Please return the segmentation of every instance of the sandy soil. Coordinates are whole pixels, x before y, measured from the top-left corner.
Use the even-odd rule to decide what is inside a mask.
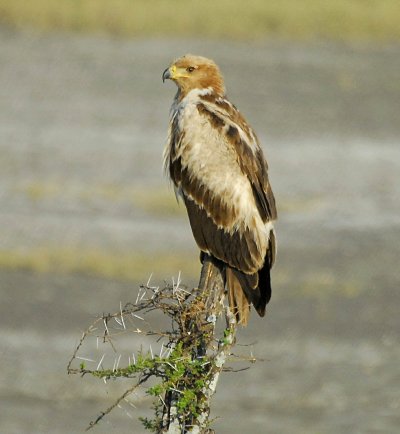
[[[267,42],[253,45],[212,41],[124,40],[62,35],[41,36],[3,31],[0,40],[0,198],[1,252],[28,251],[43,248],[89,248],[121,254],[132,251],[156,257],[176,253],[199,260],[185,216],[146,210],[126,195],[115,193],[128,187],[172,196],[162,175],[161,164],[169,106],[175,89],[171,83],[162,85],[161,74],[171,59],[189,51],[215,57],[225,73],[229,95],[252,123],[263,143],[270,163],[272,184],[278,200],[280,219],[278,224],[279,256],[274,272],[274,294],[266,319],[253,318],[249,327],[240,334],[241,343],[252,343],[257,356],[264,360],[245,372],[223,376],[215,400],[216,429],[218,434],[237,433],[396,433],[400,424],[399,307],[400,209],[400,91],[398,75],[400,68],[400,46],[377,47]],[[88,422],[111,403],[123,386],[114,383],[107,388],[93,380],[67,377],[65,367],[82,331],[98,313],[112,310],[136,296],[138,283],[74,274],[42,273],[4,267],[0,271],[0,334],[1,338],[0,403],[0,433],[82,433]],[[146,403],[138,402],[138,410],[118,409],[96,432],[143,432],[136,417],[146,412]],[[169,276],[159,275],[155,264],[153,279],[160,284],[179,272],[173,269]],[[182,270],[184,280],[191,286],[197,277]]]

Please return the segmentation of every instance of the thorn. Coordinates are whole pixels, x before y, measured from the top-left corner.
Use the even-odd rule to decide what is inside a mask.
[[[177,287],[178,289],[181,283],[181,271],[178,272],[177,285]]]
[[[99,362],[97,366],[96,370],[100,370],[99,369],[104,359],[106,354],[104,353]]]
[[[124,398],[124,401],[133,408],[136,409],[137,407],[130,401],[126,398]]]
[[[116,369],[114,370],[118,370],[119,365],[121,358],[121,353],[118,358],[117,364],[116,365]]]
[[[176,371],[177,371],[177,368],[170,363],[171,362],[166,362],[166,364],[167,364]]]
[[[135,305],[137,305],[139,298],[142,288],[140,286],[138,292],[138,293],[135,303]]]
[[[166,358],[169,358],[171,354],[172,350],[172,347],[170,347],[167,355]]]
[[[159,290],[159,287],[154,287],[150,289],[153,289],[153,294],[151,298],[151,299],[155,299],[153,298],[158,294]]]
[[[179,390],[174,388],[170,388],[170,390],[172,390],[181,394],[183,394],[183,392]]]
[[[185,294],[190,294],[190,291],[187,291],[187,290],[183,288],[179,288],[180,292],[187,293]]]
[[[74,358],[81,360],[90,362],[94,362],[95,360],[83,357],[77,356]]]

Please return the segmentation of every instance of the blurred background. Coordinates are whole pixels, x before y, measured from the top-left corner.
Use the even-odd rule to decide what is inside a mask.
[[[166,137],[169,108],[176,90],[172,82],[162,84],[161,74],[173,59],[189,52],[214,58],[225,75],[229,98],[239,107],[259,135],[270,166],[270,177],[278,205],[278,259],[273,271],[273,297],[264,320],[253,315],[249,327],[239,332],[239,343],[249,344],[260,361],[245,372],[223,375],[214,401],[215,430],[220,433],[396,433],[400,424],[399,273],[400,245],[400,10],[398,0],[285,0],[255,1],[101,0],[0,0],[0,413],[0,433],[80,433],[127,385],[105,385],[94,379],[67,377],[66,365],[82,333],[99,313],[118,310],[120,305],[136,299],[139,284],[149,280],[156,286],[180,277],[189,287],[197,284],[200,264],[183,205],[178,205],[162,171],[162,153]],[[135,410],[118,409],[95,430],[99,433],[144,432],[138,420],[150,403],[138,397]]]

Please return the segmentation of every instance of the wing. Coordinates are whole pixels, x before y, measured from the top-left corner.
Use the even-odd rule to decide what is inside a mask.
[[[272,228],[272,220],[276,218],[275,200],[268,180],[267,166],[257,139],[237,109],[225,99],[217,98],[212,95],[203,95],[194,101],[185,103],[181,109],[177,109],[171,119],[169,144],[166,158],[170,176],[178,190],[184,198],[194,237],[200,249],[211,254],[231,266],[249,275],[253,274],[263,267]]]
[[[223,98],[216,98],[215,100],[205,97],[208,104],[204,104],[200,109],[215,127],[226,125],[222,130],[226,135],[229,142],[234,148],[237,155],[237,161],[242,171],[247,177],[252,187],[256,199],[260,214],[265,222],[272,221],[277,219],[277,213],[274,196],[269,182],[268,173],[268,166],[259,143],[257,136],[247,123],[245,119],[233,104]]]

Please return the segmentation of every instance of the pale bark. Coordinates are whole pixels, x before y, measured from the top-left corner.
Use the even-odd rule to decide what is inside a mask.
[[[219,377],[235,340],[236,326],[236,321],[228,307],[224,305],[225,292],[223,276],[221,270],[210,256],[205,254],[198,288],[201,290],[202,308],[201,314],[189,320],[195,322],[190,324],[190,331],[200,332],[201,337],[192,355],[193,359],[206,357],[211,364],[206,382],[199,399],[199,416],[190,415],[183,420],[178,414],[176,404],[180,392],[167,392],[165,399],[166,405],[163,416],[163,427],[159,433],[176,434],[211,434],[215,432],[209,428],[209,419],[211,400],[216,390]],[[226,327],[224,336],[216,336],[216,327],[217,319],[225,313]]]

